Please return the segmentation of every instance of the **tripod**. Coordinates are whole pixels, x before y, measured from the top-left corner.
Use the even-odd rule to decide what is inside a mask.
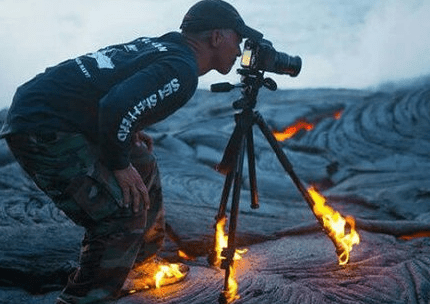
[[[259,89],[264,86],[273,91],[277,89],[277,85],[271,78],[264,78],[264,72],[246,69],[239,69],[238,73],[243,76],[241,81],[242,93],[243,97],[233,103],[233,108],[242,112],[235,114],[235,119],[236,125],[225,149],[222,160],[217,166],[216,170],[226,176],[218,213],[215,218],[217,221],[226,217],[227,202],[230,195],[231,187],[233,185],[232,201],[230,213],[230,218],[228,232],[228,245],[222,252],[221,269],[225,269],[225,275],[224,292],[220,297],[220,303],[228,303],[224,296],[228,290],[228,282],[231,272],[231,266],[233,265],[236,246],[235,240],[239,207],[242,176],[245,153],[247,153],[251,196],[251,208],[255,209],[259,208],[255,162],[254,144],[252,128],[256,123],[272,148],[285,171],[289,174],[293,182],[306,201],[312,209],[314,203],[308,192],[294,171],[292,165],[279,145],[272,132],[260,113],[254,110]],[[216,92],[229,91],[237,86],[227,83],[219,83],[211,86],[211,90]],[[215,265],[214,257],[210,255],[208,259],[210,264]]]

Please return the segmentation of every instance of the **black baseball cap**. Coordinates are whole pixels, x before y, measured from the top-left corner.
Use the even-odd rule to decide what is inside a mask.
[[[244,38],[248,38],[257,42],[261,40],[263,36],[263,34],[247,26],[235,8],[227,2],[220,0],[203,0],[198,2],[191,7],[184,17],[180,28],[185,32],[197,32],[214,29],[222,29],[226,28],[234,30]]]

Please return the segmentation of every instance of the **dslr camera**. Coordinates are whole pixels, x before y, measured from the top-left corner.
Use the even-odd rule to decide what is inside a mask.
[[[289,56],[287,53],[277,52],[270,41],[263,39],[258,42],[256,42],[249,39],[245,41],[243,53],[241,61],[241,67],[252,70],[259,70],[276,73],[277,74],[286,74],[295,77],[300,73],[302,62],[300,56]]]

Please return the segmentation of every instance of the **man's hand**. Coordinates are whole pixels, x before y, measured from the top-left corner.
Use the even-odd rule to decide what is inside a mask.
[[[135,133],[132,139],[135,144],[135,145],[139,146],[143,143],[145,144],[150,154],[151,153],[153,152],[153,141],[152,137],[151,137],[142,131],[139,131]]]
[[[136,214],[140,209],[141,204],[144,210],[149,210],[150,202],[147,188],[143,182],[141,177],[135,168],[131,164],[126,168],[121,170],[117,170],[113,171],[116,178],[122,190],[123,194],[124,202],[124,207],[128,208],[131,202],[133,210]]]

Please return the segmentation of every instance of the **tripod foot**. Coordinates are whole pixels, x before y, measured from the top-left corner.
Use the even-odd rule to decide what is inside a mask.
[[[221,304],[230,304],[234,302],[235,301],[240,298],[240,296],[236,295],[232,297],[228,297],[228,295],[226,291],[224,291],[219,295],[218,299],[218,303]]]
[[[224,293],[222,293],[219,295],[218,302],[220,304],[227,304],[230,302],[228,302],[226,297]]]

